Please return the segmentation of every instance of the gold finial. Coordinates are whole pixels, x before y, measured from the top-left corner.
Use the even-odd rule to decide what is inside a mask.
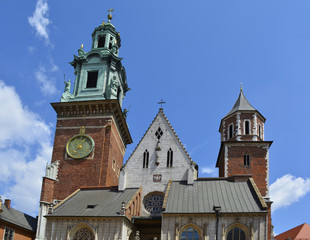
[[[105,23],[105,21],[103,19],[102,25],[106,24]]]
[[[83,49],[84,45],[82,43],[80,48]]]
[[[113,9],[112,8],[107,11],[109,12],[108,17],[109,21],[112,20],[112,12],[115,10]]]
[[[241,81],[240,86],[241,84],[240,89],[241,93],[243,90],[243,83]]]
[[[120,32],[116,33],[119,35],[117,36],[120,36]]]
[[[80,129],[80,134],[85,134],[85,127],[83,125]]]

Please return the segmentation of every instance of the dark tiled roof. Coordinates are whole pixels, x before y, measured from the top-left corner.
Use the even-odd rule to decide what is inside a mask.
[[[167,206],[164,213],[214,213],[213,206],[221,206],[221,213],[253,213],[266,212],[265,208],[262,208],[257,195],[249,181],[239,182],[231,182],[225,179],[217,179],[219,180],[211,179],[196,180],[193,185],[188,185],[184,182],[172,182],[167,202]]]
[[[127,204],[137,192],[140,189],[127,189],[124,191],[119,191],[116,189],[82,189],[70,198],[55,208],[54,212],[47,216],[56,217],[109,217],[120,216],[119,212],[123,201]],[[92,206],[95,208],[88,208]]]
[[[9,208],[7,208],[5,204],[2,203],[1,205],[1,209],[3,210],[0,214],[0,219],[10,223],[31,231],[36,231],[37,222],[36,218],[35,218],[17,210],[11,207]]]

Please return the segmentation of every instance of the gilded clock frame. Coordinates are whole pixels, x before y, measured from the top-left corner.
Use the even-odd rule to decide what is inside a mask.
[[[70,138],[66,145],[66,152],[68,155],[70,157],[74,159],[80,159],[88,157],[93,151],[95,146],[95,142],[94,141],[89,135],[83,134],[77,134]],[[70,143],[72,143],[70,142],[76,138],[78,137],[85,137],[91,141],[91,148],[89,152],[85,155],[81,157],[72,156],[70,153],[68,148]]]

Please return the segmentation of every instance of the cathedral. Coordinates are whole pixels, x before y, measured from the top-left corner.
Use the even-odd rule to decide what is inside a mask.
[[[198,166],[186,150],[161,107],[128,160],[123,163],[126,147],[132,140],[126,120],[127,109],[122,109],[123,101],[129,88],[127,83],[126,72],[119,54],[121,43],[120,35],[111,22],[112,17],[109,13],[108,21],[95,28],[92,34],[92,46],[89,52],[84,51],[83,44],[71,63],[74,69],[75,80],[72,92],[70,81],[65,82],[65,89],[59,102],[51,104],[57,115],[57,122],[51,163],[47,165],[45,174],[43,178],[36,237],[37,240],[139,240],[268,240],[272,239],[271,206],[268,190],[269,186],[269,149],[273,141],[264,141],[264,116],[249,103],[242,90],[231,110],[220,122],[221,144],[216,164],[220,175],[215,178],[198,178]]]

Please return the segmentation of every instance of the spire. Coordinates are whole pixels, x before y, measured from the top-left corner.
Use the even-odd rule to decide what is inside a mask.
[[[242,87],[241,87],[239,96],[233,107],[229,113],[224,117],[226,117],[238,111],[256,111],[256,109],[250,104],[246,98],[243,93]]]

